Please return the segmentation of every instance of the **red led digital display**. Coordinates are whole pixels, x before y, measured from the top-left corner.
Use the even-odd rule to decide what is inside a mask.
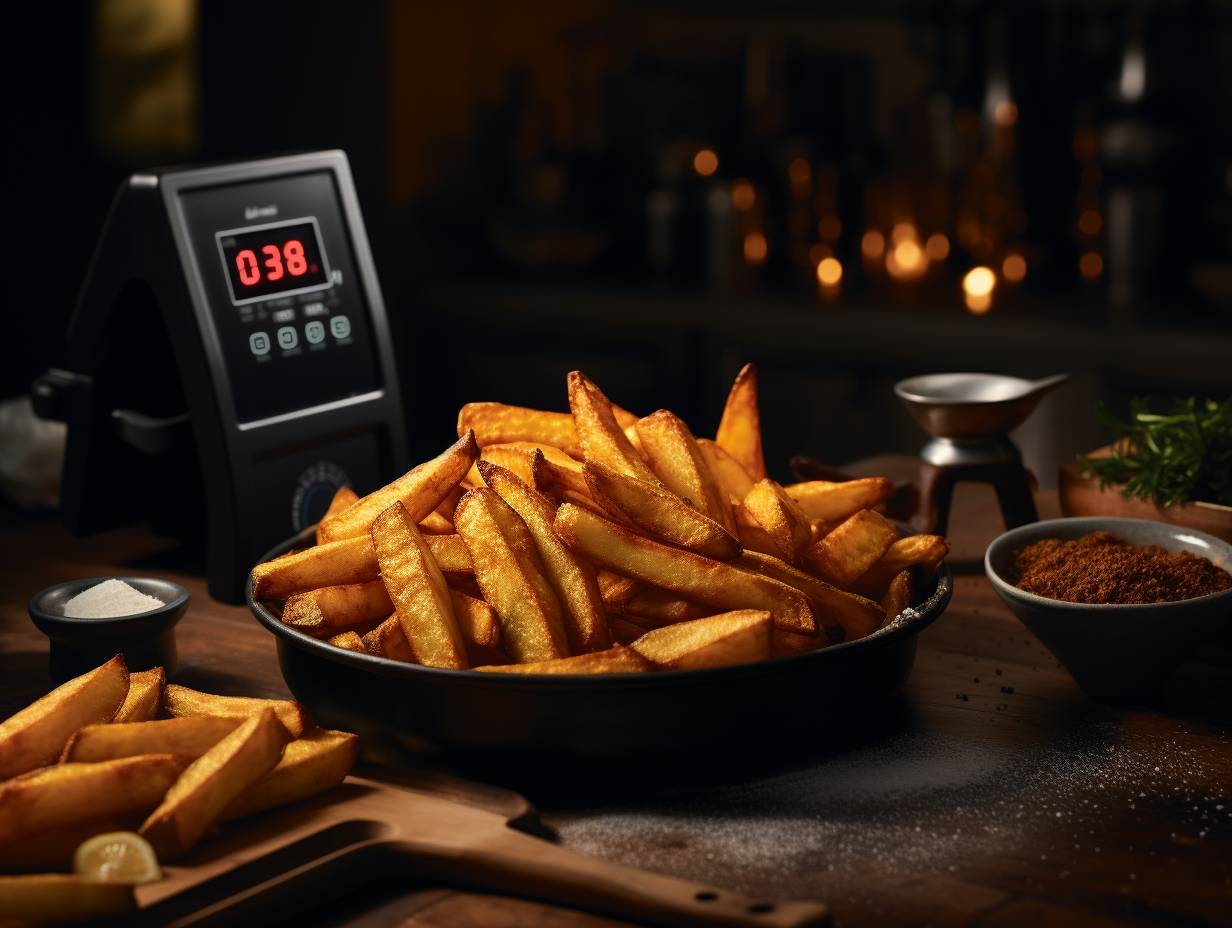
[[[315,222],[297,220],[290,223],[258,227],[250,231],[237,230],[219,234],[218,240],[229,279],[234,302],[239,303],[270,297],[289,292],[299,292],[329,286],[329,279]]]

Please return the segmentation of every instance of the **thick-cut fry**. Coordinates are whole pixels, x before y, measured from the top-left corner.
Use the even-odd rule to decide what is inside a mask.
[[[321,530],[321,523],[335,517],[358,501],[358,494],[348,485],[343,485],[337,489],[325,513],[318,523],[316,530],[316,543],[321,545],[326,539]]]
[[[642,583],[602,569],[596,572],[605,609],[610,612],[619,612],[627,601],[636,593],[645,587]]]
[[[85,725],[111,721],[124,702],[129,688],[129,675],[122,656],[117,655],[98,668],[67,682],[0,724],[0,779],[6,779],[55,761],[74,732]]]
[[[328,541],[367,535],[374,520],[396,502],[401,502],[411,520],[417,523],[433,511],[449,491],[461,481],[478,456],[479,449],[473,432],[467,431],[449,448],[436,457],[419,465],[400,478],[361,499],[338,515],[322,520],[318,529],[321,539]]]
[[[0,845],[0,872],[36,873],[71,870],[76,849],[85,841],[97,835],[120,831],[133,831],[138,827],[153,803],[144,808],[130,813],[91,818],[56,827],[40,829],[36,834],[28,835],[19,841]]]
[[[710,668],[767,660],[770,656],[772,622],[770,613],[759,610],[738,610],[654,629],[633,642],[632,648],[660,669],[675,670]]]
[[[272,710],[268,709],[248,719],[190,765],[168,791],[162,802],[149,816],[139,830],[163,860],[177,856],[193,846],[233,800],[277,765],[291,736]]]
[[[607,615],[608,624],[614,641],[622,645],[630,645],[644,634],[646,629],[620,614],[609,611]]]
[[[189,759],[199,757],[241,724],[242,720],[236,717],[210,716],[186,716],[177,718],[128,723],[94,725],[83,727],[68,741],[60,762],[95,762],[145,754],[170,754]]]
[[[607,649],[548,661],[516,664],[480,666],[475,669],[480,671],[502,673],[559,675],[564,674],[602,674],[647,672],[654,669],[653,664],[635,651],[622,645],[617,645]]]
[[[611,640],[606,624],[604,607],[593,568],[575,555],[555,534],[553,528],[556,507],[509,471],[482,460],[478,465],[484,481],[524,522],[542,559],[548,580],[564,608],[564,619],[571,651],[578,652],[600,650],[610,646]],[[536,450],[537,459],[542,461],[542,454]]]
[[[752,488],[755,482],[742,465],[725,450],[713,441],[700,437],[697,441],[703,457],[713,477],[718,484],[722,492],[726,493],[730,502],[741,502]]]
[[[500,642],[500,622],[493,607],[481,598],[451,588],[449,592],[456,620],[466,642],[481,647],[497,647]]]
[[[583,468],[593,498],[607,511],[618,518],[622,518],[648,533],[670,543],[718,560],[729,560],[739,555],[741,547],[738,541],[717,522],[691,506],[657,482],[650,484],[610,468],[589,459]]]
[[[23,876],[0,876],[0,920],[5,925],[32,926],[75,925],[136,914],[137,908],[133,885],[111,882],[98,882],[67,874],[36,874]]]
[[[777,628],[811,634],[817,627],[813,609],[802,593],[776,580],[639,536],[620,526],[577,506],[567,504],[560,507],[554,524],[556,532],[576,551],[596,564],[657,586],[673,590],[692,600],[722,609],[754,608],[769,611]]]
[[[0,846],[38,834],[44,829],[57,828],[92,819],[146,811],[156,806],[187,764],[187,760],[168,754],[148,754],[94,763],[73,763],[61,764],[30,772],[0,785]]]
[[[638,421],[636,430],[641,442],[641,449],[652,470],[667,488],[703,513],[722,525],[731,534],[735,535],[736,527],[729,501],[711,471],[696,440],[683,421],[669,410],[660,410]]]
[[[468,482],[473,486],[483,485],[484,481],[478,465],[479,461],[485,461],[508,470],[529,486],[537,486],[548,478],[537,473],[537,468],[542,468],[543,456],[536,446],[530,443],[519,442],[485,447],[476,463],[468,473]]]
[[[661,484],[641,456],[634,448],[616,419],[610,402],[598,387],[578,370],[568,374],[569,402],[585,461],[601,464],[618,472],[654,484]]]
[[[853,584],[852,589],[872,597],[880,597],[884,594],[892,580],[902,571],[918,565],[929,570],[935,570],[947,555],[950,549],[949,543],[944,537],[933,535],[913,535],[896,540],[876,563]]]
[[[819,576],[838,587],[846,589],[878,560],[897,538],[897,531],[892,523],[873,510],[861,510],[807,549],[803,557]]]
[[[440,513],[434,510],[422,519],[418,525],[421,533],[428,535],[446,535],[454,533],[454,528],[451,521]]]
[[[200,715],[210,715],[246,719],[267,709],[272,709],[285,727],[295,737],[300,736],[311,723],[306,711],[300,703],[287,700],[215,695],[198,691],[175,684],[168,684],[164,690],[163,710],[168,716],[177,717]]]
[[[773,629],[771,640],[771,656],[776,658],[808,653],[819,649],[827,645],[829,641],[824,632],[813,635],[801,635]]]
[[[819,625],[839,625],[844,631],[846,640],[854,640],[865,636],[878,628],[882,613],[878,604],[861,596],[843,591],[796,568],[772,556],[746,550],[737,561],[738,566],[777,580],[802,592],[813,606]],[[826,643],[818,638],[817,647]],[[818,634],[825,635],[819,627]]]
[[[452,576],[472,576],[474,571],[469,552],[462,538],[457,533],[448,535],[430,535],[424,537],[429,549],[443,573]]]
[[[883,502],[893,491],[893,483],[888,479],[880,477],[871,477],[838,482],[816,480],[787,485],[784,490],[810,518],[834,523],[843,521],[861,509],[871,508]]]
[[[728,452],[743,468],[754,481],[764,479],[766,475],[763,453],[758,398],[758,383],[756,366],[749,362],[739,372],[730,391],[715,438],[716,444]]]
[[[255,566],[252,571],[253,598],[259,600],[284,599],[294,594],[327,586],[367,582],[376,578],[379,571],[370,540],[366,537],[354,537],[318,545],[304,550],[294,552]]]
[[[769,479],[764,479],[757,482],[743,500],[742,509],[764,531],[776,550],[772,553],[786,561],[794,561],[800,553],[811,541],[812,530],[807,516],[791,499],[779,484]]]
[[[366,653],[366,649],[360,635],[354,631],[346,631],[333,635],[326,639],[328,643],[336,647],[361,653]]]
[[[411,663],[419,663],[413,647],[407,639],[397,616],[392,615],[361,637],[368,654]]]
[[[128,694],[113,720],[118,723],[146,721],[155,717],[161,704],[163,688],[166,682],[164,667],[155,667],[144,671],[130,672]]]
[[[282,622],[313,636],[324,637],[364,627],[389,615],[394,609],[383,581],[376,579],[366,583],[324,587],[289,597],[283,607]]]
[[[464,405],[459,412],[457,427],[459,436],[465,434],[466,430],[473,430],[480,447],[517,442],[555,445],[574,457],[581,457],[581,448],[571,415],[491,402],[475,402]]]
[[[220,817],[220,821],[227,821],[308,799],[325,791],[342,782],[355,764],[358,753],[358,738],[354,734],[329,730],[317,730],[288,744],[277,766],[238,795],[226,808]]]
[[[562,606],[545,573],[545,568],[532,534],[518,514],[489,487],[470,490],[462,499],[455,515],[455,523],[471,554],[477,582],[486,600],[493,606],[500,620],[503,646],[513,659],[520,662],[546,660],[566,656],[569,651]]]
[[[690,620],[713,614],[715,609],[681,598],[677,593],[641,584],[623,604],[622,612],[631,620],[646,627],[656,627],[677,622]]]
[[[452,601],[444,577],[425,540],[401,503],[396,502],[372,523],[371,534],[383,580],[404,633],[424,666],[464,669],[468,664],[464,642],[453,611]]]
[[[884,624],[889,624],[910,605],[911,593],[911,580],[910,573],[905,570],[896,575],[891,582],[882,602],[884,613]]]

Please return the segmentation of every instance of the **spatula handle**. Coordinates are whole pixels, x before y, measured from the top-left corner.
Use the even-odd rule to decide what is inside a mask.
[[[781,902],[742,896],[727,890],[625,867],[575,852],[508,829],[492,835],[476,845],[442,857],[440,846],[417,848],[412,840],[403,846],[406,852],[419,861],[413,872],[430,871],[450,882],[550,902],[660,926],[708,925],[735,928],[794,928],[829,924],[829,910],[823,903],[802,901]]]

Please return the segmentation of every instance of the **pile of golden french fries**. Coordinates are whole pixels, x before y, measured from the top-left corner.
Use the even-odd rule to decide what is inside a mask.
[[[172,860],[194,846],[219,824],[305,799],[340,784],[355,763],[358,739],[353,734],[317,729],[298,702],[214,695],[166,683],[163,668],[130,673],[121,655],[58,688],[0,724],[0,872],[68,871],[81,843],[103,833],[137,831],[162,860]],[[102,883],[61,872],[0,877],[0,924],[8,917],[23,923],[59,923],[131,911],[135,905],[131,885]]]
[[[316,545],[259,565],[252,571],[253,597],[279,608],[283,623],[345,649],[435,667],[523,673],[610,673],[712,667],[801,653],[869,635],[911,605],[911,571],[933,571],[950,549],[944,537],[922,535],[903,537],[877,509],[894,488],[884,477],[781,485],[765,475],[755,370],[746,364],[731,389],[715,439],[697,438],[680,418],[665,409],[640,418],[613,404],[581,371],[568,374],[569,414],[484,402],[464,405],[458,417],[458,441],[444,452],[362,499],[343,487],[316,529]]]

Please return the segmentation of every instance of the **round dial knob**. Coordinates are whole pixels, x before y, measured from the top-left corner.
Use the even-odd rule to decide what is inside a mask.
[[[292,499],[292,527],[297,532],[319,521],[326,511],[336,491],[350,482],[346,472],[338,465],[329,461],[319,461],[302,472],[297,479]]]

